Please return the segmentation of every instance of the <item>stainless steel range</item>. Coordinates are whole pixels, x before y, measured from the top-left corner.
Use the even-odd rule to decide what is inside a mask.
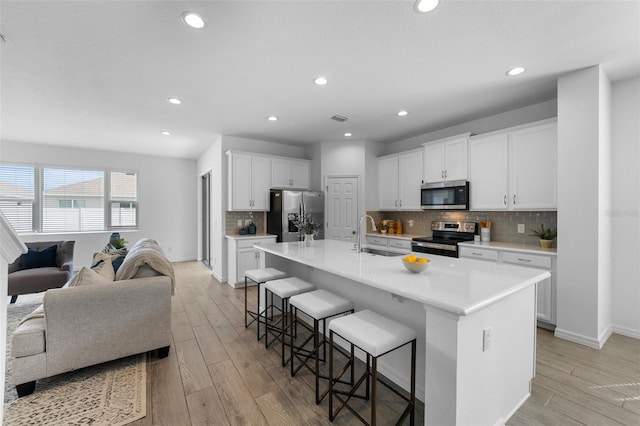
[[[458,257],[458,242],[473,241],[479,229],[478,224],[474,222],[460,222],[438,221],[433,221],[431,225],[432,233],[432,238],[420,237],[412,239],[412,251],[454,257]]]

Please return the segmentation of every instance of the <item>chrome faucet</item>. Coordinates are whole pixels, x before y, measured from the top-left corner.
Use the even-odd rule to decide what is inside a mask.
[[[369,218],[371,220],[372,228],[373,232],[377,231],[377,230],[374,219],[369,215],[363,215],[359,220],[358,224],[357,233],[357,243],[354,247],[359,254],[362,250],[361,237],[361,228],[362,222],[365,218]]]

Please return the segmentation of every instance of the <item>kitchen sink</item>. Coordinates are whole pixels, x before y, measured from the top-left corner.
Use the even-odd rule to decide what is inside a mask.
[[[403,253],[393,252],[382,250],[371,248],[365,247],[360,250],[364,253],[368,253],[373,255],[377,255],[390,257],[397,256],[402,256],[405,254]]]

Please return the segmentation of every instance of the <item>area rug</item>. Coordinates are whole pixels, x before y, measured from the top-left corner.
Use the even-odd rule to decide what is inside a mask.
[[[118,426],[127,424],[144,417],[146,413],[146,354],[141,354],[89,367],[37,381],[35,393],[18,399],[13,390],[16,399],[4,405],[4,425],[103,425]],[[7,365],[12,360],[7,359]]]

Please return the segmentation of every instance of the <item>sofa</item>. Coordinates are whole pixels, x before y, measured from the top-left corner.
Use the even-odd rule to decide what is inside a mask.
[[[45,262],[46,266],[37,264],[40,259],[33,261],[32,259],[29,265],[25,260],[29,256],[38,255],[44,252],[22,254],[15,262],[9,265],[8,270],[8,295],[11,296],[11,303],[15,303],[19,295],[42,292],[52,288],[60,288],[70,279],[73,272],[73,260],[75,241],[50,241],[46,242],[34,242],[26,243],[27,248],[37,252],[51,247],[56,245],[54,262]]]
[[[23,320],[12,335],[11,354],[13,358],[12,380],[20,397],[32,393],[35,387],[36,380],[85,367],[148,351],[158,350],[158,357],[163,358],[168,355],[171,342],[171,297],[174,293],[175,280],[172,267],[155,241],[147,239],[140,241],[130,249],[117,272],[113,271],[107,255],[99,262],[101,271],[84,267],[62,288],[46,290],[42,305]]]

